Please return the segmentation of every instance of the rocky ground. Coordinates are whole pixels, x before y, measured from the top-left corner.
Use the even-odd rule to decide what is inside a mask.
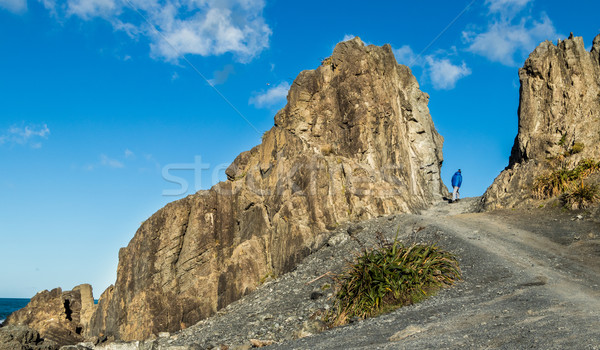
[[[454,204],[441,203],[418,215],[395,215],[337,228],[326,246],[310,256],[295,270],[276,280],[267,281],[254,293],[228,306],[213,317],[175,334],[159,334],[158,338],[139,343],[111,344],[104,348],[240,349],[269,345],[274,348],[288,349],[435,348],[487,348],[600,349],[600,263],[600,224],[597,213],[565,211],[560,209],[506,210],[489,213],[474,213],[479,204],[479,198],[470,198]],[[434,242],[459,256],[463,273],[462,282],[419,304],[399,309],[387,315],[328,330],[324,330],[323,316],[332,305],[333,275],[342,271],[348,261],[363,249],[378,245],[378,235],[391,239],[396,235],[407,243],[417,241]]]

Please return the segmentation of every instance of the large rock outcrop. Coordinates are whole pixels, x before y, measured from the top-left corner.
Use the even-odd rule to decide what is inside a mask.
[[[162,331],[175,331],[192,325],[255,289],[264,279],[290,271],[301,259],[324,243],[330,230],[343,222],[366,219],[399,212],[413,212],[448,194],[440,178],[443,138],[436,132],[428,110],[428,95],[420,91],[418,83],[408,67],[397,64],[390,46],[366,46],[356,38],[337,45],[332,55],[315,70],[301,72],[290,88],[287,105],[275,117],[275,126],[264,135],[262,143],[251,150],[240,154],[226,171],[228,180],[213,187],[169,204],[143,223],[127,247],[120,250],[117,282],[103,293],[87,334],[125,340],[143,339]]]
[[[47,341],[53,342],[59,346],[74,344],[83,340],[83,331],[88,325],[95,307],[91,287],[88,283],[74,288],[70,291],[63,292],[60,287],[49,291],[45,290],[36,294],[25,307],[12,313],[4,322],[2,326],[25,326],[35,330],[23,333],[20,328],[14,328],[20,331],[13,337],[17,340],[22,338],[20,334],[26,334],[25,338],[36,343],[40,342],[40,337]]]
[[[559,158],[568,166],[572,166],[582,159],[587,158],[600,159],[600,35],[595,38],[590,52],[586,51],[582,37],[571,37],[555,45],[548,41],[541,44],[533,51],[519,72],[521,82],[518,132],[511,154],[508,167],[499,175],[485,193],[483,199],[483,205],[485,209],[512,207],[526,205],[532,201],[532,186],[536,177],[549,169],[553,161]]]
[[[61,347],[55,342],[41,338],[39,332],[24,325],[11,325],[0,328],[0,350],[57,350]]]

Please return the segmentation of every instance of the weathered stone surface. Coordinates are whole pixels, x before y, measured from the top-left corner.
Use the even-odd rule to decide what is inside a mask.
[[[41,338],[39,333],[35,330],[24,325],[8,325],[0,328],[0,350],[57,350],[60,346],[53,341]]]
[[[127,247],[120,251],[116,284],[103,293],[87,334],[125,340],[143,339],[163,331],[172,332],[192,325],[253,290],[267,278],[292,270],[301,259],[326,242],[330,231],[343,222],[361,220],[398,212],[411,212],[427,206],[447,193],[439,174],[442,158],[442,137],[436,132],[427,107],[428,95],[422,92],[409,68],[397,64],[390,46],[366,46],[357,38],[337,45],[332,56],[315,70],[301,72],[290,88],[287,105],[275,117],[275,126],[264,135],[262,144],[238,156],[226,172],[228,179],[207,190],[169,204],[143,223]]]
[[[24,308],[16,311],[9,315],[3,325],[25,325],[35,330],[43,338],[57,343],[59,346],[64,345],[74,344],[83,340],[82,333],[89,323],[89,319],[94,310],[94,302],[91,287],[88,283],[76,287],[71,291],[62,292],[61,288],[56,288],[50,291],[45,290],[36,294]]]
[[[509,207],[527,204],[531,201],[531,187],[535,178],[547,169],[549,160],[564,157],[567,164],[572,165],[585,158],[600,159],[600,35],[596,37],[590,53],[585,49],[583,38],[570,36],[567,40],[561,41],[556,45],[548,41],[539,45],[526,61],[519,73],[521,83],[518,132],[511,154],[508,167],[495,180],[483,197],[483,204],[486,209]],[[573,147],[584,146],[580,153],[571,154]]]

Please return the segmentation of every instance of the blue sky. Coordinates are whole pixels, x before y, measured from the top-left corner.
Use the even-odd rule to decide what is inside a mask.
[[[411,66],[424,91],[430,94],[430,110],[438,131],[445,137],[443,179],[447,182],[459,166],[464,173],[462,196],[480,195],[506,165],[517,129],[518,69],[538,42],[566,37],[572,31],[589,45],[600,31],[599,4],[594,1],[509,0],[445,1],[343,1],[181,0],[0,0],[0,251],[4,262],[0,272],[0,297],[30,297],[38,291],[60,286],[67,290],[80,283],[92,283],[96,298],[116,278],[118,248],[126,245],[142,222],[165,204],[213,184],[237,154],[258,144],[262,134],[273,125],[273,115],[284,105],[287,89],[299,71],[316,68],[338,42],[355,35],[372,44],[391,43],[399,62]],[[168,181],[170,175],[185,179],[187,187]]]

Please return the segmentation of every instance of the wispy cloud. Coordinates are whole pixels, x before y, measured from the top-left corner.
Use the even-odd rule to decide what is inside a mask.
[[[288,82],[284,81],[273,87],[254,96],[249,99],[249,103],[259,108],[269,108],[284,102],[287,96],[290,85]]]
[[[342,42],[350,40],[356,37],[354,36],[356,35],[350,34],[345,34],[342,40]]]
[[[27,4],[26,0],[0,0],[0,7],[9,11],[17,14],[26,12],[27,10]]]
[[[226,82],[230,75],[234,73],[234,66],[229,64],[224,66],[223,70],[213,72],[213,78],[208,80],[208,82],[212,85],[218,85],[223,84]]]
[[[141,173],[153,168],[158,169],[160,168],[160,163],[150,154],[141,153],[139,156],[133,151],[129,149],[125,149],[121,155],[114,156],[110,156],[105,153],[100,154],[95,162],[88,164],[80,168],[89,171],[91,171],[102,168],[115,169],[122,169],[126,168],[131,169],[138,169]]]
[[[515,15],[515,14],[519,12],[529,4],[535,0],[486,0],[486,4],[488,7],[490,13],[500,13],[506,16],[511,17]]]
[[[410,46],[405,45],[397,49],[393,50],[396,60],[400,63],[412,67],[417,66],[423,69],[424,78],[429,80],[434,88],[440,90],[446,90],[453,89],[460,79],[470,75],[471,71],[464,61],[460,64],[455,64],[451,62],[450,58],[446,57],[438,57],[445,54],[441,51],[434,55],[428,55],[421,57],[415,54]]]
[[[125,159],[126,158],[135,158],[135,153],[132,151],[128,149],[127,148],[124,152]]]
[[[489,9],[490,20],[485,31],[463,31],[463,40],[468,45],[467,50],[471,52],[484,57],[493,62],[497,62],[507,66],[519,66],[524,59],[542,40],[553,40],[560,37],[550,19],[546,14],[542,13],[538,21],[529,15],[520,16],[523,11],[534,0],[489,0],[485,2]]]
[[[42,140],[47,138],[50,133],[50,130],[46,124],[39,125],[27,124],[28,125],[16,126],[12,126],[4,131],[0,131],[0,145],[28,145],[33,148],[42,148]]]
[[[188,1],[168,0],[162,1],[128,0],[38,0],[60,20],[64,18],[77,17],[85,21],[99,18],[108,21],[115,30],[124,32],[132,38],[145,37],[150,40],[150,52],[152,57],[176,63],[185,53],[204,56],[216,56],[231,52],[239,62],[248,62],[269,46],[271,31],[263,16],[265,0],[236,0],[226,1],[214,0]],[[0,0],[0,6],[15,12],[26,12],[26,0]]]
[[[111,158],[104,154],[100,154],[100,164],[103,166],[111,168],[123,168],[125,167],[124,163],[118,160]]]

